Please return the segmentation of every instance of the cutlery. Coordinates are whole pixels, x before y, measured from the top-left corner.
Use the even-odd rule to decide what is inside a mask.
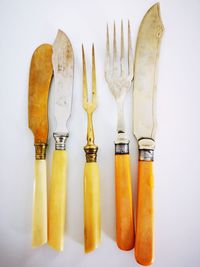
[[[105,76],[108,86],[116,101],[117,107],[117,138],[115,142],[115,178],[116,200],[116,238],[118,247],[123,250],[131,250],[134,246],[134,225],[133,216],[132,193],[132,187],[130,165],[129,145],[129,141],[126,136],[124,118],[124,99],[131,86],[133,77],[133,58],[131,42],[130,24],[128,21],[128,72],[125,61],[124,40],[123,22],[121,22],[121,44],[120,65],[120,69],[118,65],[118,59],[116,35],[116,28],[114,22],[113,51],[113,55],[112,59],[113,61],[111,64],[111,59],[109,35],[109,30],[107,25],[106,57],[105,62]]]
[[[46,152],[48,132],[48,98],[51,80],[53,71],[52,66],[52,46],[48,44],[42,44],[35,50],[32,57],[30,66],[29,81],[28,106],[28,119],[29,127],[32,131],[34,136],[35,154],[35,173],[34,182],[33,205],[32,237],[32,246],[35,247],[42,245],[47,242],[47,197],[46,174]]]
[[[53,153],[52,172],[50,183],[48,214],[48,244],[57,251],[62,251],[64,244],[64,236],[66,209],[66,185],[67,163],[66,142],[69,135],[67,127],[67,123],[71,113],[73,83],[74,63],[73,50],[69,39],[63,31],[59,30],[53,45],[53,53],[52,57],[55,85],[55,101],[54,106],[55,110],[56,128],[53,134],[55,141],[55,149]]]
[[[153,262],[154,254],[154,232],[153,203],[153,186],[154,182],[153,171],[154,149],[155,145],[156,119],[155,100],[156,102],[157,73],[157,69],[161,38],[164,30],[160,15],[159,2],[150,8],[145,15],[141,23],[137,39],[136,51],[135,52],[134,77],[133,106],[133,132],[138,142],[139,153],[138,174],[137,214],[136,225],[136,232],[135,255],[137,262],[143,265],[149,265]]]
[[[93,113],[96,108],[97,104],[96,95],[96,78],[95,61],[95,57],[94,44],[92,50],[92,100],[88,102],[88,90],[87,85],[86,66],[84,48],[82,45],[83,78],[83,107],[87,113],[88,122],[87,133],[87,143],[84,149],[86,156],[86,161],[84,171],[84,245],[86,253],[90,252],[97,248],[100,242],[101,236],[101,229],[100,206],[100,182],[99,169],[97,161],[97,153],[98,147],[94,143],[94,132],[92,118]]]

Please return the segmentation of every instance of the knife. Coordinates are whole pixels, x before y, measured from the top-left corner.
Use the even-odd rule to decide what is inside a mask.
[[[133,109],[133,131],[138,143],[139,152],[138,175],[137,213],[136,218],[136,231],[135,254],[137,262],[143,265],[149,265],[153,262],[154,252],[154,232],[153,203],[153,185],[154,181],[153,170],[153,165],[155,141],[156,123],[156,112],[155,108],[157,79],[157,68],[161,39],[164,28],[161,20],[159,2],[150,8],[145,15],[141,23],[138,35],[135,55],[134,74]]]
[[[64,237],[66,201],[66,182],[67,164],[66,141],[69,135],[67,128],[67,122],[71,114],[72,96],[73,83],[74,63],[73,50],[69,39],[63,31],[59,30],[53,45],[53,54],[52,58],[55,82],[55,117],[57,124],[56,128],[53,134],[55,141],[55,149],[53,153],[52,173],[50,183],[48,215],[48,244],[57,251],[63,251]]]
[[[28,107],[28,119],[29,127],[32,131],[34,135],[35,155],[35,176],[34,183],[33,206],[32,238],[32,246],[35,247],[39,246],[47,242],[47,199],[46,176],[46,152],[48,132],[48,100],[49,90],[53,72],[52,65],[52,46],[48,44],[43,44],[34,51],[32,58],[30,67],[29,80]]]

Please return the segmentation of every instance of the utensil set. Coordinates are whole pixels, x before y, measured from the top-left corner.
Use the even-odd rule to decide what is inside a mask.
[[[108,87],[115,99],[117,107],[117,135],[115,143],[115,182],[116,204],[116,241],[119,248],[123,250],[131,250],[135,247],[135,255],[137,262],[143,265],[151,265],[154,257],[154,241],[153,234],[154,230],[153,215],[153,160],[155,143],[156,117],[155,107],[156,99],[157,68],[162,34],[164,30],[160,15],[159,2],[148,10],[141,23],[138,34],[134,60],[133,57],[130,21],[127,26],[128,52],[125,56],[124,33],[124,25],[121,21],[120,54],[117,48],[117,30],[114,22],[113,33],[113,44],[111,50],[109,28],[107,24],[105,67],[105,77]],[[29,79],[29,100],[28,104],[29,120],[29,127],[34,134],[35,156],[35,168],[32,237],[32,246],[36,247],[47,243],[57,251],[62,251],[64,244],[64,234],[66,211],[66,177],[68,165],[66,148],[69,135],[67,122],[71,114],[74,68],[73,48],[70,41],[64,32],[59,30],[53,45],[43,44],[34,51],[31,61]],[[100,184],[100,178],[97,157],[98,148],[94,141],[94,131],[92,117],[97,105],[95,57],[94,44],[92,48],[92,83],[91,98],[89,102],[85,53],[82,44],[83,88],[83,107],[87,114],[87,142],[84,148],[86,159],[84,170],[84,244],[86,254],[98,247],[101,237]],[[136,233],[134,229],[134,219],[130,160],[129,149],[129,141],[126,135],[126,129],[124,119],[124,104],[125,96],[133,84],[133,135],[137,138],[139,151],[138,174],[138,185],[136,219]],[[49,200],[47,205],[46,166],[46,152],[48,132],[48,98],[51,81],[54,74],[55,82],[54,111],[56,122],[56,127],[52,133],[55,140],[55,149],[53,153],[52,171],[50,181]]]

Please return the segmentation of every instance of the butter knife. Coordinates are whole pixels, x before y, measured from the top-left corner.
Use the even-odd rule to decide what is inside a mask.
[[[47,198],[46,175],[46,152],[48,132],[48,98],[51,80],[53,71],[52,64],[52,46],[48,44],[43,44],[34,51],[32,58],[30,67],[29,80],[28,107],[28,117],[29,127],[32,131],[34,135],[35,155],[35,171],[33,205],[32,239],[32,246],[35,247],[42,245],[47,242]]]

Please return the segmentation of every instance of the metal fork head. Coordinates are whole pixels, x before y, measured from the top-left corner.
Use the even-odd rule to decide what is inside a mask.
[[[131,41],[131,37],[130,24],[128,20],[128,67],[126,67],[125,59],[124,38],[123,21],[121,21],[121,40],[120,59],[120,63],[119,65],[118,62],[117,42],[116,39],[116,30],[115,23],[114,21],[113,38],[113,56],[111,60],[110,45],[109,33],[108,24],[107,27],[106,49],[105,68],[105,78],[108,84],[109,88],[116,99],[117,99],[121,98],[126,95],[127,91],[130,89],[132,80],[133,80],[133,57]],[[128,69],[127,71],[125,70]],[[120,68],[119,67],[120,64]]]
[[[117,127],[118,137],[116,142],[128,142],[125,136],[125,132],[124,113],[123,109],[124,101],[125,96],[131,86],[133,78],[133,57],[131,41],[130,23],[128,22],[128,62],[127,67],[125,61],[124,37],[123,23],[121,20],[121,40],[120,59],[118,59],[117,47],[116,34],[116,28],[114,22],[113,37],[113,50],[112,63],[111,60],[109,34],[108,24],[107,26],[107,34],[106,47],[105,70],[105,78],[108,84],[108,86],[115,98],[117,103],[117,110],[118,116]],[[120,61],[120,64],[117,62]]]
[[[95,57],[94,44],[92,47],[92,99],[90,103],[88,100],[88,92],[87,81],[86,66],[84,48],[82,44],[82,53],[83,71],[83,106],[86,112],[89,113],[93,113],[93,112],[96,108],[97,103],[96,102],[96,78],[95,61]]]

